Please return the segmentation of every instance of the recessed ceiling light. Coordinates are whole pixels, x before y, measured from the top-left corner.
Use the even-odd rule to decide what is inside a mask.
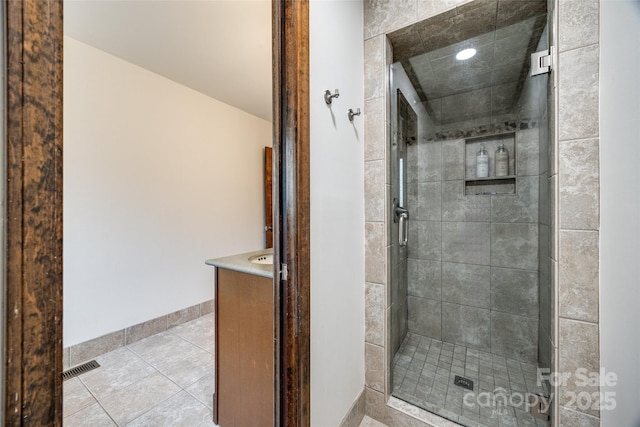
[[[472,48],[467,48],[457,53],[456,58],[456,59],[460,60],[464,60],[468,59],[472,57],[476,54],[476,49]]]

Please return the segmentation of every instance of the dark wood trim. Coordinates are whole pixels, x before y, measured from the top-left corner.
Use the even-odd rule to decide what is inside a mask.
[[[16,426],[25,424],[55,426],[62,425],[62,67],[62,0],[9,0],[6,4],[7,49],[7,255],[5,417],[5,426]],[[289,266],[287,281],[276,273],[276,349],[276,424],[284,426],[310,426],[309,206],[309,95],[308,0],[273,0],[274,58],[274,200],[278,201],[274,224],[276,266],[283,262]]]
[[[276,273],[282,263],[287,264],[288,275],[285,281],[279,273],[275,277],[275,299],[278,303],[276,324],[277,335],[275,352],[279,357],[276,388],[279,396],[276,412],[276,424],[280,426],[310,426],[310,315],[309,178],[309,17],[308,0],[274,0],[273,5],[274,35],[274,199],[279,202],[276,214],[275,261]]]
[[[31,425],[61,426],[62,422],[62,122],[62,2],[49,0],[10,0],[6,4],[7,52],[7,185],[6,332],[5,426]]]

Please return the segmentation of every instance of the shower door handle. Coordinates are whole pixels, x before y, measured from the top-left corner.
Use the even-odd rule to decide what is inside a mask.
[[[406,247],[408,240],[408,215],[405,211],[399,215],[398,221],[399,227],[399,247]]]

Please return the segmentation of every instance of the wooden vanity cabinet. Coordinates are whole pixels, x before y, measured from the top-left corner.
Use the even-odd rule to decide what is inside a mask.
[[[215,300],[215,369],[214,422],[221,427],[261,427],[274,425],[274,312],[272,279],[218,267],[216,271]]]

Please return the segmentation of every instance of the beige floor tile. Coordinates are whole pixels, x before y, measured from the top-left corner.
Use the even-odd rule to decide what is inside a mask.
[[[132,344],[127,347],[151,365],[155,367],[168,358],[174,358],[182,354],[187,354],[192,352],[197,349],[201,349],[173,333],[166,331],[141,340]]]
[[[155,369],[126,347],[118,349],[100,356],[95,359],[101,366],[78,377],[83,384],[99,399],[113,392],[124,388],[152,374],[157,371]]]
[[[213,352],[214,332],[213,322],[209,319],[204,318],[200,318],[195,320],[175,327],[169,330],[169,331],[191,343],[209,352]]]
[[[184,391],[181,391],[129,423],[125,426],[131,427],[166,426],[172,426],[176,427],[181,426],[188,427],[199,426],[212,420],[212,411],[192,396]]]
[[[155,367],[163,374],[183,388],[187,387],[194,383],[204,376],[213,371],[213,365],[214,363],[212,354],[194,346],[191,352],[176,353],[157,363]]]
[[[359,426],[360,427],[387,427],[386,425],[375,420],[365,415],[365,416]]]
[[[211,409],[213,408],[213,395],[215,387],[215,382],[213,370],[212,371],[185,389],[189,393],[201,402],[206,406]]]
[[[63,419],[63,427],[117,427],[116,423],[110,418],[99,404],[95,403]]]
[[[87,389],[77,377],[76,378],[72,378],[63,382],[63,414],[65,417],[73,414],[97,402],[92,394]]]
[[[159,373],[155,373],[123,389],[114,392],[104,397],[99,399],[99,402],[118,425],[123,425],[153,408],[153,407],[179,392],[180,388],[167,378]]]

